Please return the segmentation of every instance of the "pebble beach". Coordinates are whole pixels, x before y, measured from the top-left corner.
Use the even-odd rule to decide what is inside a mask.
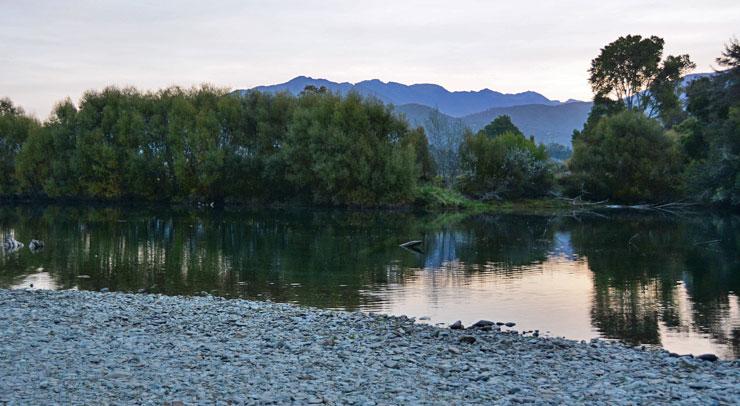
[[[210,297],[191,297],[74,291],[0,290],[0,404],[20,405],[35,404],[323,404],[381,405],[395,404],[740,404],[740,360],[711,361],[657,350],[633,348],[614,342],[598,340],[579,342],[562,338],[529,336],[499,329],[495,323],[483,321],[475,327],[449,329],[420,323],[411,318],[325,310],[282,304]]]

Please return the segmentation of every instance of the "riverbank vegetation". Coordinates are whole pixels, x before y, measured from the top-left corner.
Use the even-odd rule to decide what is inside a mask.
[[[484,208],[542,199],[561,206],[564,198],[629,204],[674,201],[740,207],[740,43],[733,39],[717,61],[722,70],[687,82],[686,75],[694,66],[688,55],[663,57],[663,40],[657,37],[626,36],[606,45],[592,62],[589,81],[595,93],[593,109],[583,129],[573,132],[573,151],[538,144],[520,131],[507,116],[500,116],[476,134],[466,129],[458,145],[444,137],[443,125],[431,126],[429,137],[422,128],[413,128],[389,106],[353,93],[343,98],[322,88],[307,87],[299,96],[250,92],[243,96],[210,86],[186,89],[176,87],[150,92],[112,87],[85,93],[77,105],[68,99],[59,103],[44,123],[28,116],[8,99],[0,99],[0,196],[7,198],[162,202],[292,204],[375,207],[416,205],[431,208]]]

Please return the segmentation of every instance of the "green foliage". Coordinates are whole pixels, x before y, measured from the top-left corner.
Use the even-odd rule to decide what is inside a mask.
[[[358,95],[353,93],[344,98],[328,93],[305,92],[299,101],[288,131],[285,146],[282,152],[287,168],[287,178],[291,183],[309,194],[313,202],[323,204],[348,204],[357,205],[402,204],[411,200],[417,177],[415,151],[413,146],[404,142],[408,132],[406,124],[394,116],[389,108],[376,101],[364,100]]]
[[[454,190],[430,185],[425,185],[417,188],[415,203],[416,206],[423,207],[429,209],[454,209],[463,208],[472,209],[476,208],[480,205]]]
[[[681,143],[685,152],[691,160],[685,172],[689,196],[702,202],[740,207],[740,44],[735,40],[728,44],[722,57],[718,58],[717,62],[728,69],[716,73],[710,78],[703,78],[693,81],[687,89],[687,110],[692,116],[675,128],[681,137]]]
[[[681,155],[676,145],[667,137],[659,123],[639,112],[631,111],[624,111],[611,116],[601,118],[593,128],[575,135],[573,140],[574,150],[569,166],[572,173],[570,188],[572,194],[581,194],[590,199],[610,199],[621,202],[663,201],[679,195]]]
[[[415,151],[417,172],[419,175],[419,180],[425,182],[431,182],[435,178],[437,170],[435,161],[430,150],[429,144],[423,128],[419,127],[414,130],[410,131],[404,141],[404,145],[408,145]]]
[[[490,137],[495,137],[506,133],[510,133],[514,134],[523,135],[523,134],[513,123],[510,116],[506,115],[502,115],[497,117],[491,122],[484,127],[481,131],[486,135]]]
[[[667,127],[678,122],[682,117],[678,96],[679,86],[682,76],[695,67],[688,55],[669,56],[661,62],[664,44],[664,39],[654,36],[645,39],[639,35],[629,35],[620,38],[604,47],[591,64],[589,81],[595,94],[595,103],[603,105],[605,101],[614,100],[628,109],[635,109],[651,116],[658,116]]]
[[[23,110],[15,105],[8,99],[2,98],[0,101],[0,174],[0,195],[11,195],[17,192],[19,187],[16,174],[16,160],[29,133],[38,129],[39,123],[35,120],[24,115]]]
[[[514,127],[515,131],[507,131],[500,134],[496,131],[509,126],[511,120],[499,117],[487,127],[489,131],[483,130],[474,135],[470,133],[466,135],[460,148],[461,166],[464,172],[459,181],[459,186],[463,193],[486,200],[491,199],[534,197],[544,195],[549,192],[553,180],[544,146],[537,146],[532,139],[527,139]]]
[[[143,94],[135,89],[107,88],[99,92],[91,91],[84,94],[78,107],[67,99],[56,106],[49,120],[41,127],[6,100],[1,103],[0,130],[0,152],[6,175],[0,186],[0,195],[17,195],[116,200],[235,202],[301,200],[330,205],[394,205],[413,200],[417,179],[428,180],[434,178],[434,168],[424,130],[412,130],[379,102],[365,100],[354,94],[343,98],[321,89],[308,89],[298,97],[283,94],[271,95],[251,92],[243,96],[230,95],[223,89],[203,86],[187,90],[175,87]]]

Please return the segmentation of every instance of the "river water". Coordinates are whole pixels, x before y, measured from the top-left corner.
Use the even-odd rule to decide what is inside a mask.
[[[740,357],[740,215],[698,213],[683,215],[605,211],[594,213],[468,215],[457,213],[431,214],[379,211],[358,212],[303,210],[203,210],[5,206],[0,208],[0,237],[13,236],[27,246],[14,252],[0,251],[0,288],[109,290],[135,292],[141,289],[171,295],[189,295],[204,292],[222,296],[295,303],[324,308],[366,311],[429,318],[428,323],[474,322],[481,319],[516,323],[516,330],[540,330],[540,334],[580,339],[600,337],[636,345],[659,346],[683,354],[712,352],[725,359]],[[27,245],[32,238],[45,241],[44,249],[32,253]],[[416,252],[398,246],[410,239],[423,241]]]

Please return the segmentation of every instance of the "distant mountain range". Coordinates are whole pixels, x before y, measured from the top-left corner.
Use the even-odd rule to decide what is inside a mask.
[[[352,90],[364,96],[372,96],[386,103],[398,106],[406,104],[418,104],[438,108],[441,112],[454,117],[459,117],[497,107],[505,107],[534,104],[553,105],[562,104],[556,100],[551,100],[538,93],[530,91],[513,94],[506,94],[487,89],[476,91],[448,91],[444,87],[434,84],[417,84],[409,85],[393,82],[383,82],[377,79],[362,81],[354,84],[346,82],[340,83],[334,82],[324,79],[316,79],[303,76],[299,76],[285,83],[267,86],[260,86],[250,89],[265,92],[278,92],[285,91],[295,94],[300,93],[307,86],[312,85],[318,87],[324,86],[330,91],[344,95]]]
[[[557,105],[530,104],[517,106],[492,108],[462,117],[453,117],[440,113],[446,125],[453,128],[466,127],[475,132],[481,129],[500,115],[509,115],[514,123],[525,135],[534,135],[538,143],[557,143],[570,146],[573,129],[581,129],[587,118],[592,106],[592,102],[571,102]],[[429,119],[434,112],[433,108],[417,104],[407,104],[393,108],[398,112],[405,116],[411,125],[424,127],[428,132]]]
[[[385,82],[375,79],[354,83],[345,82],[339,83],[324,79],[316,79],[304,76],[299,76],[287,82],[237,91],[240,95],[250,91],[258,91],[270,93],[287,92],[296,95],[303,91],[306,86],[324,87],[333,92],[343,95],[353,91],[367,97],[373,97],[387,104],[391,104],[398,113],[406,117],[411,125],[424,127],[429,134],[429,119],[432,114],[439,112],[445,123],[459,133],[466,127],[474,131],[479,130],[498,116],[506,114],[512,118],[513,123],[527,135],[532,135],[540,143],[557,143],[570,146],[573,130],[582,128],[591,109],[592,103],[570,99],[565,102],[549,99],[541,94],[533,91],[511,94],[502,93],[487,89],[476,91],[449,91],[443,87],[435,84],[417,84],[409,85],[393,82]],[[688,75],[684,78],[684,83],[712,74],[699,73]]]

